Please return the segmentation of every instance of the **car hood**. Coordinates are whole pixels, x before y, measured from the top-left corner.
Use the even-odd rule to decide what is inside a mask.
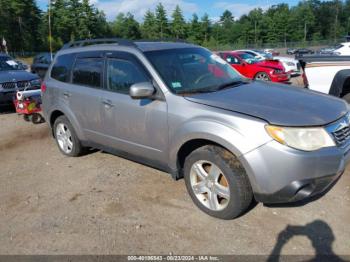
[[[9,82],[27,81],[40,78],[37,75],[27,72],[23,70],[12,70],[10,71],[0,71],[0,83]]]
[[[236,112],[248,115],[262,119],[274,125],[289,126],[322,126],[332,122],[344,116],[347,112],[347,104],[343,100],[327,95],[305,89],[285,85],[281,85],[256,81],[252,81],[247,84],[215,92],[198,94],[184,97],[189,101]]]
[[[283,70],[284,69],[283,66],[281,66],[280,62],[277,60],[265,60],[261,61],[258,61],[260,62],[253,64],[260,67],[275,69],[279,69]]]

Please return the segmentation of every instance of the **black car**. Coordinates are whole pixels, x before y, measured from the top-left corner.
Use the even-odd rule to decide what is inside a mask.
[[[39,75],[40,78],[43,79],[45,75],[45,74],[49,67],[52,61],[51,54],[49,53],[41,53],[34,57],[33,63],[31,67],[31,72]]]
[[[307,54],[314,54],[314,51],[310,49],[304,48],[299,48],[301,49],[296,49],[294,53],[296,56]]]
[[[28,70],[29,66],[24,63],[18,60],[16,60],[9,55],[5,53],[0,53],[0,61],[6,62],[11,66],[16,68],[20,70]]]
[[[11,104],[15,95],[16,91],[21,90],[28,89],[26,90],[40,89],[41,79],[35,74],[30,73],[24,70],[19,69],[7,61],[0,61],[0,104]]]

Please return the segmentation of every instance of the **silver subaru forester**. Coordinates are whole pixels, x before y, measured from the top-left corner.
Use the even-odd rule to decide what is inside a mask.
[[[299,201],[323,192],[333,184],[342,174],[349,159],[350,116],[345,102],[337,98],[290,86],[249,80],[243,77],[221,58],[202,47],[184,43],[154,42],[132,42],[114,39],[80,41],[68,44],[57,54],[46,76],[42,86],[43,110],[61,152],[68,156],[80,156],[88,148],[97,148],[169,172],[174,179],[184,178],[189,193],[195,204],[208,215],[224,219],[232,219],[243,213],[253,200],[266,203],[282,203]]]

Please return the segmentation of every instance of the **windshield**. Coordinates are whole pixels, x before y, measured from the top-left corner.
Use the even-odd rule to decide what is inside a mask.
[[[253,64],[259,62],[259,60],[252,55],[247,53],[238,53],[238,56],[242,59],[249,64]]]
[[[183,49],[163,50],[145,52],[145,54],[162,78],[172,92],[177,94],[203,92],[212,92],[224,88],[222,87],[228,88],[230,84],[234,85],[243,81],[242,76],[238,73],[227,63],[218,56],[203,48],[181,48]]]

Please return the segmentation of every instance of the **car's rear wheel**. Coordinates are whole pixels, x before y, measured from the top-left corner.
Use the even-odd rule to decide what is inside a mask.
[[[81,155],[83,153],[84,149],[81,144],[71,124],[68,119],[64,116],[59,116],[56,120],[54,124],[54,135],[58,146],[61,152],[65,155],[73,157]]]
[[[194,203],[203,211],[211,216],[223,219],[232,219],[242,214],[248,207],[252,200],[253,196],[250,184],[248,178],[244,169],[236,157],[226,150],[217,146],[204,146],[192,152],[185,160],[184,172],[186,187]]]
[[[267,73],[263,72],[259,72],[255,75],[254,79],[256,80],[265,81],[271,81],[271,80]]]

